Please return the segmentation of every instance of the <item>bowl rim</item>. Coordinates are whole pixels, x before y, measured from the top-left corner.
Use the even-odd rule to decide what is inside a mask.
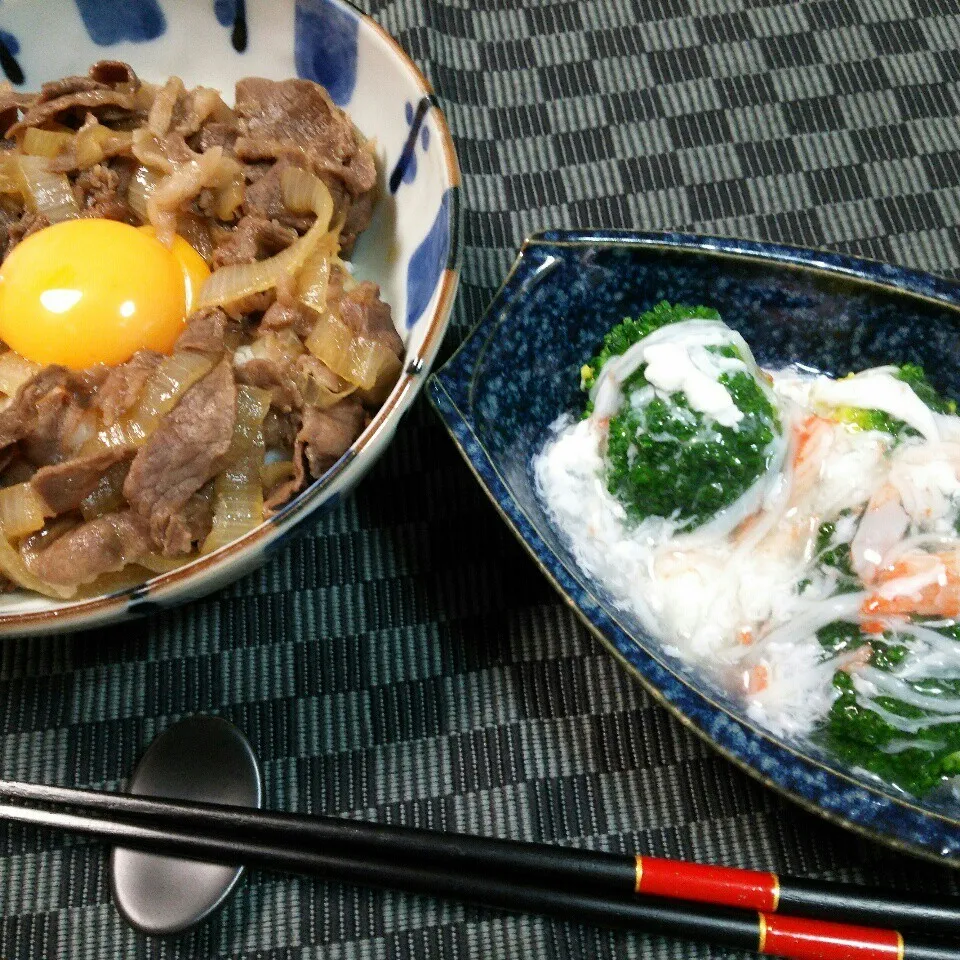
[[[209,574],[212,570],[258,548],[264,549],[284,533],[292,529],[325,501],[325,495],[335,482],[357,471],[357,460],[388,427],[399,420],[422,388],[450,322],[462,264],[462,231],[461,174],[458,156],[447,119],[437,100],[433,86],[403,47],[384,27],[349,0],[331,0],[349,11],[382,39],[414,79],[423,97],[429,98],[442,149],[446,179],[444,188],[450,197],[447,214],[449,247],[436,301],[430,315],[425,336],[414,357],[405,357],[402,374],[388,397],[350,448],[324,473],[274,514],[249,532],[210,553],[196,557],[182,566],[117,590],[76,600],[64,600],[46,609],[11,612],[0,611],[0,635],[19,636],[99,626],[135,612],[135,604],[168,601],[189,582]]]
[[[578,247],[635,247],[727,257],[849,278],[889,294],[913,296],[960,313],[960,285],[932,273],[831,251],[729,237],[672,232],[655,232],[582,228],[538,232],[527,237],[489,308],[445,364],[429,378],[428,396],[471,472],[503,520],[566,605],[638,683],[687,728],[699,735],[718,753],[757,780],[820,817],[901,851],[960,869],[960,814],[953,816],[922,806],[911,795],[898,796],[827,765],[718,703],[710,693],[693,686],[655,652],[637,642],[615,614],[600,608],[599,618],[613,624],[610,634],[594,620],[586,606],[599,607],[581,572],[571,570],[542,537],[512,493],[475,429],[475,420],[447,387],[458,369],[467,375],[468,385],[455,392],[467,394],[466,407],[472,407],[474,387],[483,355],[501,323],[529,289],[552,266],[549,252],[540,264],[526,259],[537,248]],[[614,635],[617,630],[648,660],[686,691],[741,729],[753,742],[790,755],[797,764],[818,768],[823,775],[868,798],[885,813],[897,812],[913,819],[901,832],[891,833],[873,825],[883,817],[863,818],[822,806],[796,786],[775,779],[754,762],[714,736],[627,657]],[[954,838],[952,857],[935,848],[945,830]],[[942,831],[923,840],[914,830]],[[494,483],[483,475],[492,472]]]

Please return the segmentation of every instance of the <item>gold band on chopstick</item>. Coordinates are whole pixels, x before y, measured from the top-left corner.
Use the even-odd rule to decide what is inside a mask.
[[[771,891],[770,889],[771,901],[770,912],[776,912],[778,909],[780,901],[781,889],[779,878],[776,873],[771,873]]]
[[[640,893],[643,873],[642,856],[635,856],[635,880],[634,893]]]
[[[758,941],[757,952],[760,954],[764,954],[766,945],[767,935],[767,924],[765,915],[762,913],[758,913]]]

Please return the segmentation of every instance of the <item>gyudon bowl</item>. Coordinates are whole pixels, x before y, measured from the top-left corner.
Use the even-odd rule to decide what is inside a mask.
[[[0,598],[0,632],[21,633],[87,628],[203,595],[261,563],[300,520],[349,491],[382,452],[423,381],[445,330],[457,281],[458,168],[450,136],[426,80],[376,23],[339,0],[227,6],[139,4],[127,10],[68,3],[7,9],[0,24],[7,84],[0,94],[5,141],[0,184],[4,260],[0,268],[0,426],[4,461],[0,466],[0,555],[5,591]],[[56,46],[44,39],[53,14],[59,23]]]

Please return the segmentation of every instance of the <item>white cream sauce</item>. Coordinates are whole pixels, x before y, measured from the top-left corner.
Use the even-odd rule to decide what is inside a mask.
[[[668,395],[679,392],[685,395],[692,409],[707,414],[719,424],[725,426],[735,426],[744,417],[725,386],[716,379],[721,370],[713,361],[717,358],[702,346],[696,349],[686,349],[683,345],[674,343],[653,344],[646,349],[644,357],[646,363],[645,378],[657,391]]]

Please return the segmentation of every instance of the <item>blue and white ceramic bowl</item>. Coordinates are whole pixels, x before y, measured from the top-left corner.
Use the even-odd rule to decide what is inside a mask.
[[[0,7],[0,68],[18,89],[37,89],[42,82],[71,74],[84,74],[97,59],[127,60],[144,80],[160,81],[177,74],[188,84],[218,87],[229,100],[237,80],[248,75],[279,79],[298,76],[322,82],[363,133],[375,141],[381,169],[381,198],[371,225],[358,242],[353,258],[358,276],[378,282],[406,344],[405,370],[392,394],[359,439],[336,465],[268,522],[224,548],[130,590],[64,604],[17,593],[0,598],[0,633],[35,633],[92,627],[191,599],[214,590],[262,563],[299,521],[348,492],[386,448],[424,380],[447,326],[459,274],[459,167],[450,134],[427,80],[384,29],[344,0],[37,0],[5,0]]]
[[[488,313],[451,361],[430,382],[431,399],[478,478],[505,519],[561,594],[621,661],[668,708],[749,772],[819,813],[899,847],[960,866],[960,798],[915,799],[858,770],[851,769],[810,742],[780,739],[750,722],[739,705],[709,677],[667,652],[636,620],[616,607],[601,585],[586,576],[548,518],[536,493],[531,464],[557,415],[580,406],[579,371],[612,325],[663,300],[712,306],[747,338],[760,363],[775,367],[802,360],[822,370],[845,372],[889,362],[919,362],[946,393],[960,398],[960,288],[937,277],[833,254],[718,238],[649,234],[556,232],[530,239]]]

